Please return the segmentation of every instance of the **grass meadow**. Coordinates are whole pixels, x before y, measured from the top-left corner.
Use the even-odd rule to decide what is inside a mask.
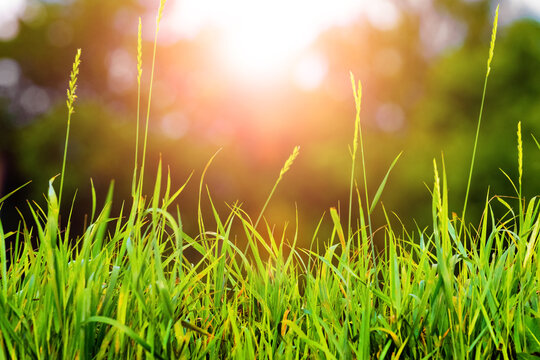
[[[67,93],[67,129],[61,175],[51,179],[46,194],[46,203],[28,202],[31,217],[21,216],[19,224],[0,226],[0,359],[203,359],[398,359],[540,359],[540,273],[539,260],[540,202],[537,196],[528,200],[521,197],[523,163],[535,159],[523,159],[521,127],[516,128],[516,148],[507,149],[516,153],[517,180],[507,176],[516,191],[509,198],[487,194],[481,222],[475,226],[467,222],[468,189],[461,214],[450,212],[444,158],[433,160],[431,227],[409,230],[390,222],[377,232],[384,234],[385,248],[379,254],[373,246],[372,212],[381,206],[379,200],[398,154],[380,185],[368,188],[376,194],[369,199],[360,116],[362,89],[351,74],[356,110],[351,152],[349,207],[342,213],[333,207],[320,221],[333,224],[332,235],[321,244],[312,241],[311,249],[297,247],[298,231],[294,229],[287,234],[275,234],[264,214],[277,187],[301,151],[297,147],[285,162],[262,210],[256,214],[246,214],[239,204],[230,204],[228,213],[218,213],[212,203],[211,190],[205,186],[204,171],[199,181],[198,234],[188,234],[183,231],[181,211],[174,203],[185,187],[172,188],[170,177],[160,163],[154,180],[144,179],[144,174],[152,92],[144,109],[139,95],[136,144],[131,199],[124,199],[120,213],[112,214],[113,183],[102,206],[95,199],[84,234],[75,236],[70,229],[70,215],[79,211],[74,204],[70,213],[60,213],[60,205],[71,200],[62,197],[66,159],[69,155],[69,129],[76,106],[77,79],[82,51],[76,53]],[[481,134],[482,100],[472,155],[467,185],[472,182],[478,138]],[[497,22],[496,14],[486,69],[486,85],[494,52]],[[138,72],[139,94],[142,70],[141,26],[139,22]],[[203,218],[201,207],[210,204],[214,218]],[[156,40],[165,1],[161,1],[156,24]],[[153,193],[143,194],[143,183],[153,181]],[[195,263],[186,257],[186,250],[200,255]],[[506,209],[501,216],[493,210],[494,203]],[[248,239],[245,247],[236,241],[240,236]],[[150,67],[153,79],[156,45]],[[0,198],[0,207],[10,195]],[[239,224],[244,233],[235,234]]]

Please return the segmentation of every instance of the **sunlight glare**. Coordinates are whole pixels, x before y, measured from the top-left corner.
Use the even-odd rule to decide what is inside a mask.
[[[346,25],[357,18],[367,5],[367,0],[341,0],[337,2],[330,2],[322,0],[299,0],[295,1],[277,0],[271,2],[265,1],[235,0],[226,2],[207,0],[185,0],[176,2],[173,6],[171,21],[176,28],[175,32],[181,36],[192,38],[205,27],[215,30],[218,47],[219,60],[227,70],[239,77],[257,82],[271,79],[277,75],[283,75],[294,66],[295,61],[310,44],[314,42],[320,33],[332,26]]]
[[[322,54],[312,53],[302,57],[294,69],[293,78],[296,85],[301,89],[305,91],[309,91],[317,89],[323,81],[328,71],[328,63],[326,58]]]
[[[398,9],[396,5],[392,2],[388,0],[377,0],[372,3],[367,9],[367,15],[370,22],[374,27],[380,30],[389,30],[395,27],[400,18],[400,14]]]
[[[19,31],[19,24],[18,19],[24,12],[26,5],[26,0],[9,0],[7,1],[0,1],[0,41],[9,41],[16,37]]]

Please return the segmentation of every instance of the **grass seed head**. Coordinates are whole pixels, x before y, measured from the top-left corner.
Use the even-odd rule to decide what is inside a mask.
[[[487,72],[489,75],[489,73],[491,69],[491,64],[493,57],[496,38],[498,19],[499,5],[497,5],[494,20],[492,31],[491,41],[490,46],[489,55],[487,63]]]
[[[293,151],[293,152],[286,161],[283,167],[280,172],[279,178],[280,178],[289,170],[297,156],[298,156],[300,147],[298,146],[296,146]]]
[[[72,114],[74,111],[73,105],[77,97],[76,95],[77,83],[77,77],[79,73],[80,58],[81,54],[81,49],[78,49],[75,58],[70,76],[69,88],[67,91],[67,101],[66,103],[68,108],[69,114]]]
[[[522,137],[521,126],[521,122],[518,122],[517,134],[518,144],[517,146],[518,150],[518,161],[519,181],[520,186],[522,182],[523,166],[523,150]]]
[[[137,80],[140,85],[140,83],[142,72],[142,22],[140,17],[139,16],[138,33],[137,54],[137,65],[138,75]]]
[[[163,11],[165,4],[167,0],[161,0],[158,12],[157,23],[159,29],[159,25],[163,16]]]

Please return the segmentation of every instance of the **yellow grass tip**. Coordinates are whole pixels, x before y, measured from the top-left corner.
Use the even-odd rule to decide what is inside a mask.
[[[490,69],[491,62],[493,58],[495,44],[496,38],[498,20],[499,6],[499,5],[497,5],[493,24],[491,40],[490,46],[489,55],[487,63],[487,73],[489,74],[491,67]]]
[[[296,146],[293,151],[292,153],[286,161],[282,169],[281,170],[279,177],[280,178],[289,170],[297,156],[298,156],[300,147],[298,146]]]
[[[161,0],[160,2],[160,6],[159,6],[157,22],[158,26],[161,21],[163,15],[163,11],[165,4],[167,0]]]
[[[362,86],[361,81],[356,82],[354,75],[351,70],[350,72],[350,77],[355,101],[357,112],[359,112],[360,108],[362,93]]]
[[[141,82],[140,81],[142,73],[142,22],[140,17],[139,16],[138,30],[138,34],[137,53],[137,61],[138,79],[139,84]]]
[[[77,84],[77,78],[79,73],[79,69],[81,53],[81,49],[78,49],[72,66],[72,70],[70,76],[69,87],[67,90],[67,99],[66,103],[70,114],[74,113],[73,104],[77,98],[76,94]]]
[[[517,132],[518,144],[518,161],[519,181],[520,186],[522,181],[523,167],[523,154],[522,135],[521,126],[521,122],[522,121],[518,122]]]
[[[435,159],[433,159],[434,175],[434,191],[433,196],[434,198],[437,203],[437,207],[439,207],[441,202],[441,197],[440,199],[441,194],[440,187],[440,179],[438,171],[437,163]]]

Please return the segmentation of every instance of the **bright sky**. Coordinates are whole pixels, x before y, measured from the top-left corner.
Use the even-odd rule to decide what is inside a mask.
[[[293,64],[293,80],[302,88],[308,90],[317,86],[313,81],[309,82],[304,74],[309,72],[313,78],[324,78],[326,67],[324,55],[315,53],[302,55],[303,51],[324,31],[330,27],[344,25],[364,15],[371,24],[380,29],[391,29],[400,19],[401,13],[392,0],[275,0],[271,1],[253,0],[170,0],[167,4],[167,14],[164,18],[164,28],[178,36],[188,38],[194,37],[203,29],[212,28],[216,31],[221,59],[229,71],[254,81],[270,79],[281,73]],[[503,23],[524,15],[540,16],[540,0],[508,0],[501,10],[500,17]],[[424,9],[430,7],[431,0],[406,0],[411,7]]]
[[[220,52],[230,69],[249,76],[273,76],[299,54],[299,50],[307,48],[321,32],[330,27],[352,21],[366,6],[366,0],[343,0],[333,2],[322,0],[279,0],[267,1],[243,0],[217,1],[207,0],[184,0],[171,3],[166,26],[182,37],[193,37],[202,29],[211,27],[219,34]],[[300,60],[312,68],[325,68],[316,54],[309,58]],[[378,0],[385,3],[397,14],[397,10],[387,0]]]
[[[256,81],[274,77],[293,66],[292,78],[302,88],[308,90],[317,86],[314,80],[308,80],[305,74],[310,73],[313,79],[324,78],[327,65],[323,54],[314,53],[302,54],[320,33],[333,26],[345,25],[363,14],[373,26],[382,29],[392,28],[400,20],[401,14],[392,0],[274,0],[270,1],[256,0],[169,0],[166,5],[166,11],[161,28],[170,34],[186,38],[192,38],[205,29],[214,28],[216,35],[217,53],[225,67],[231,72]],[[40,3],[36,0],[0,0],[0,40],[9,40],[18,34],[19,24],[18,19],[23,19],[33,12]],[[502,23],[524,15],[540,17],[540,0],[508,0],[502,5],[500,17]],[[431,0],[405,0],[411,7],[421,9],[429,8]],[[48,0],[44,2],[66,2],[69,0]],[[149,3],[155,2],[157,7],[158,0],[148,0]]]

